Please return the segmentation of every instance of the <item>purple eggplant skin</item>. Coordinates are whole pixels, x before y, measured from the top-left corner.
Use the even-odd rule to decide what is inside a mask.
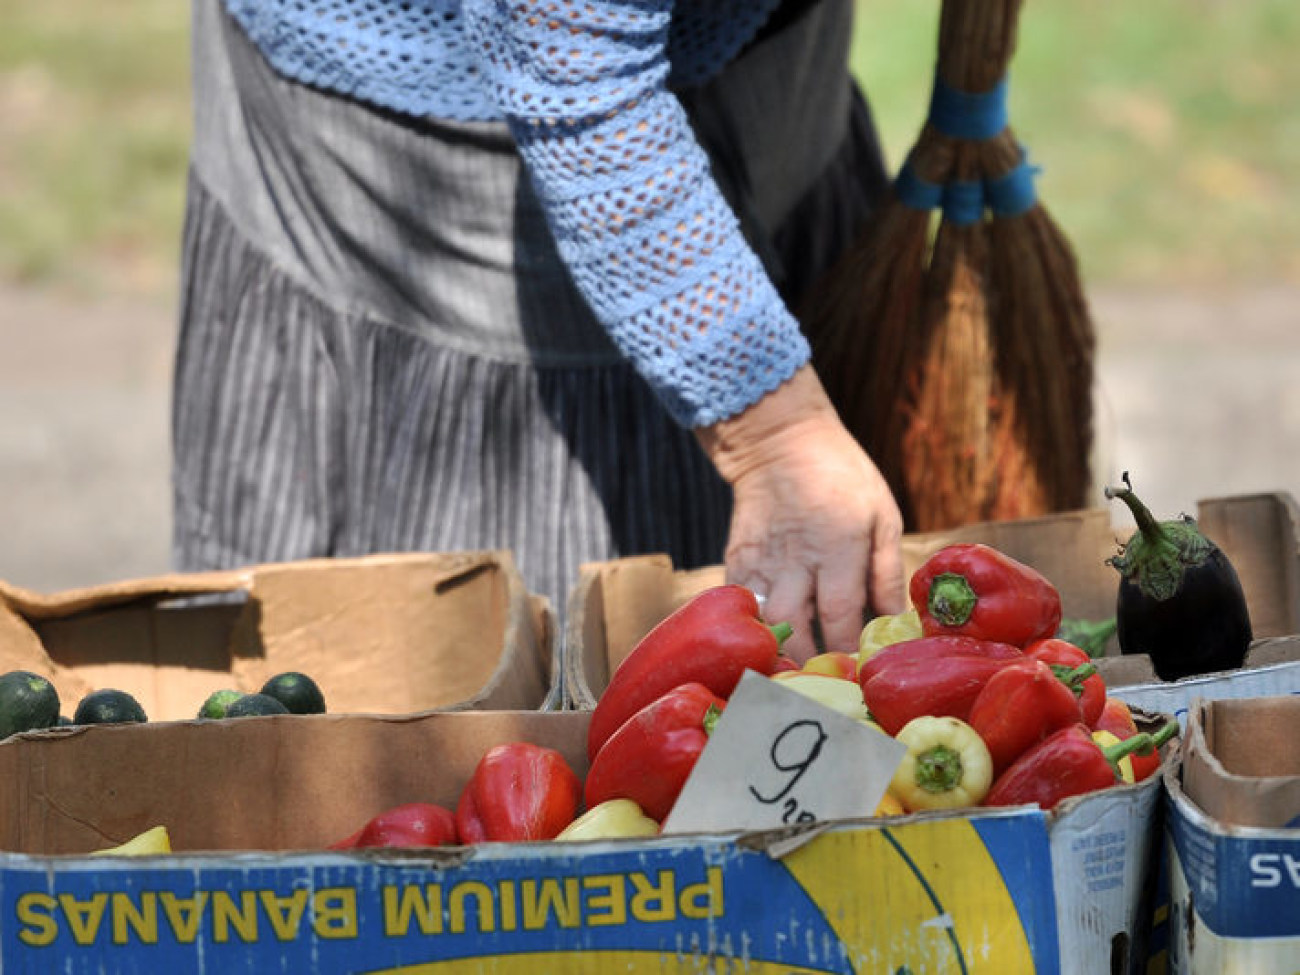
[[[1147,654],[1159,679],[1165,681],[1241,668],[1252,639],[1252,629],[1240,580],[1230,561],[1217,545],[1201,565],[1185,567],[1177,592],[1163,600],[1146,595],[1139,584],[1122,576],[1117,599],[1117,636],[1122,654]]]
[[[1123,474],[1124,488],[1105,488],[1106,498],[1123,500],[1134,516],[1138,529],[1109,563],[1120,573],[1116,620],[1118,641],[1122,654],[1147,654],[1157,675],[1165,681],[1241,668],[1253,636],[1245,597],[1237,572],[1223,551],[1199,530],[1194,520],[1186,516],[1159,523],[1133,492],[1127,473]]]

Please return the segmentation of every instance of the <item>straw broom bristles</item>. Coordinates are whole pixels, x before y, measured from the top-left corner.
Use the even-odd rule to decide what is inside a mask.
[[[1000,386],[1016,395],[1015,423],[1002,437],[1020,444],[1024,453],[1033,458],[1042,511],[1083,507],[1089,478],[1088,460],[1092,441],[1092,396],[1094,377],[1095,334],[1072,248],[1043,205],[1036,201],[1026,212],[1012,216],[994,215],[990,227],[992,277],[989,284],[992,326]],[[980,148],[985,178],[997,180],[1021,163],[1022,151],[1009,130]],[[1011,493],[1011,484],[1003,484],[1003,497]]]
[[[834,268],[803,313],[818,369],[846,424],[877,463],[896,495],[909,530],[931,530],[979,520],[1020,517],[1082,505],[1091,431],[1092,331],[1069,246],[1040,205],[1012,217],[961,223],[942,217],[931,250],[927,246],[931,215],[900,200],[897,188],[856,248]],[[964,92],[987,92],[1003,78],[1014,47],[1020,0],[945,0],[940,15],[938,75],[948,87]],[[1021,152],[1007,128],[990,140],[955,139],[927,124],[908,159],[911,170],[929,184],[976,183],[1000,177],[1019,165]]]

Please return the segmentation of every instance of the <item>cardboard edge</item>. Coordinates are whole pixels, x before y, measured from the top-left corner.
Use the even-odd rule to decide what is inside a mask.
[[[542,711],[556,711],[563,710],[565,676],[564,672],[563,647],[556,617],[548,598],[531,593],[529,599],[534,618],[534,628],[539,637],[538,649],[541,654],[543,665],[549,677],[547,692],[538,709]]]
[[[496,667],[479,692],[466,700],[449,705],[438,710],[485,710],[502,711],[539,709],[547,697],[553,680],[544,659],[548,650],[547,626],[537,627],[537,611],[509,550],[497,550],[481,554],[477,563],[454,574],[455,579],[463,576],[465,571],[478,571],[490,565],[500,570],[505,581],[507,618],[503,638],[504,642]],[[449,578],[440,580],[440,586],[453,580]]]
[[[48,620],[64,618],[88,611],[112,608],[136,602],[157,601],[173,598],[251,590],[256,569],[241,569],[191,573],[178,573],[121,581],[45,594],[19,588],[0,581],[0,601],[21,617],[31,620]]]
[[[587,661],[574,649],[588,647],[592,643],[584,638],[584,632],[588,626],[599,626],[603,632],[603,602],[600,584],[600,570],[591,565],[582,565],[579,570],[578,580],[570,590],[568,610],[563,637],[563,706],[565,710],[594,710],[597,698],[590,685],[586,671]]]

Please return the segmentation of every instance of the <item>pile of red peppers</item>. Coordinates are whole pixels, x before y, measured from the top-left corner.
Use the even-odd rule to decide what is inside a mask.
[[[1035,803],[1048,810],[1066,798],[1151,776],[1160,766],[1159,748],[1177,732],[1173,721],[1154,734],[1141,732],[1126,704],[1110,696],[1086,651],[1056,636],[1062,618],[1059,592],[1040,573],[989,546],[957,543],[935,553],[913,574],[908,592],[920,623],[920,636],[853,654],[833,650],[802,669],[857,683],[872,723],[908,748],[880,812]],[[790,626],[763,622],[754,593],[738,585],[706,589],[660,623],[637,644],[615,673],[591,716],[587,745],[590,770],[582,782],[557,751],[523,741],[492,748],[479,762],[454,810],[417,802],[383,812],[332,849],[653,835],[671,810],[745,670],[769,676],[798,667],[780,654]]]
[[[1141,733],[1125,703],[1109,697],[1103,680],[1085,651],[1055,636],[1061,621],[1060,593],[1040,573],[988,546],[956,543],[932,555],[911,578],[908,594],[920,618],[923,637],[887,646],[860,663],[859,678],[869,711],[884,730],[903,739],[910,724],[945,718],[948,741],[927,736],[927,752],[915,754],[895,778],[893,790],[907,809],[943,807],[949,790],[970,784],[954,766],[959,753],[987,785],[965,794],[985,805],[1037,804],[1049,810],[1065,798],[1149,776],[1159,767],[1158,749],[1178,731],[1173,721],[1153,734]],[[972,733],[984,747],[971,756]]]
[[[647,634],[621,664],[592,714],[588,743],[590,768],[583,784],[557,751],[523,741],[492,748],[479,762],[454,811],[420,802],[385,811],[332,849],[379,846],[430,846],[491,841],[511,842],[574,838],[651,835],[671,810],[729,697],[747,668],[769,676],[779,667],[780,643],[791,633],[788,624],[770,626],[761,620],[755,594],[741,586],[725,585],[701,592]],[[579,823],[579,808],[587,807]]]

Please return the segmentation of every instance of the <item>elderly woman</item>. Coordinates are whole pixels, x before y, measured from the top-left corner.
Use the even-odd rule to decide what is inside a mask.
[[[809,364],[809,348],[789,308],[848,243],[883,187],[883,169],[866,107],[847,70],[851,0],[194,0],[194,134],[184,247],[182,316],[174,395],[175,561],[184,569],[384,550],[510,548],[530,586],[561,608],[582,561],[661,551],[685,568],[725,559],[729,577],[767,596],[767,616],[796,624],[788,651],[799,660],[813,653],[814,617],[829,647],[854,646],[865,614],[901,609],[900,513],[875,467],[840,423]]]

